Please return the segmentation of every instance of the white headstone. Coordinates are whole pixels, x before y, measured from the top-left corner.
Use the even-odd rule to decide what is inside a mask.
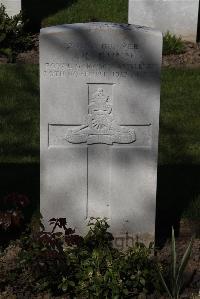
[[[3,4],[4,5],[6,9],[6,13],[11,17],[20,13],[21,9],[21,0],[0,0],[0,4]]]
[[[87,231],[86,224],[90,217],[108,217],[112,232],[116,237],[116,245],[125,246],[124,242],[131,243],[136,235],[144,239],[152,239],[154,235],[155,223],[156,195],[157,160],[160,95],[160,70],[162,50],[162,36],[160,32],[131,25],[124,25],[108,23],[91,23],[66,25],[41,29],[40,39],[41,134],[41,212],[47,226],[47,220],[53,217],[66,217],[70,226],[75,228],[80,233]]]
[[[199,0],[129,0],[129,13],[128,22],[131,24],[135,24],[147,26],[158,29],[164,33],[168,31],[175,35],[180,36],[185,40],[196,42],[198,17]]]

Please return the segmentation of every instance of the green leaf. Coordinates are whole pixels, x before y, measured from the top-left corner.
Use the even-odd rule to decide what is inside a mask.
[[[141,277],[140,282],[144,287],[146,282],[145,280],[146,279],[142,278]]]
[[[167,292],[170,299],[174,299],[171,294],[169,288],[168,288],[163,276],[159,268],[157,266],[159,276],[164,288],[165,288],[166,292]]]
[[[173,226],[172,229],[172,234],[171,247],[172,261],[171,265],[172,269],[172,275],[171,284],[173,296],[175,296],[177,288],[176,283],[176,245],[174,231]]]
[[[178,269],[176,281],[176,283],[178,287],[177,294],[179,294],[182,284],[182,279],[183,273],[188,263],[191,253],[193,244],[193,238],[194,240],[193,236],[192,239],[191,239],[189,244],[182,258],[180,265]]]
[[[123,289],[123,293],[124,295],[128,295],[129,293],[128,289],[124,288],[126,289]]]

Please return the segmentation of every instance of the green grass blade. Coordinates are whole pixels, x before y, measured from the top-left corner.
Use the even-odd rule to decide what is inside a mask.
[[[190,242],[183,256],[179,267],[177,272],[177,276],[176,283],[178,287],[178,294],[179,294],[181,287],[181,282],[183,274],[184,271],[187,265],[191,254],[193,243],[193,237],[190,241]]]
[[[159,276],[164,288],[165,288],[166,291],[170,299],[174,299],[173,298],[170,292],[169,288],[168,288],[163,276],[158,266],[157,268]]]
[[[176,245],[175,238],[174,229],[172,226],[172,230],[171,247],[171,256],[172,260],[171,269],[172,274],[171,283],[171,287],[173,295],[174,296],[175,296],[177,287],[176,282]]]

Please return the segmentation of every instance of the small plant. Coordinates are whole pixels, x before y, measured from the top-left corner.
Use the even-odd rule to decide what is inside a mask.
[[[184,53],[185,52],[185,48],[184,43],[181,37],[176,37],[178,36],[171,34],[169,31],[164,35],[163,40],[163,55],[178,54]]]
[[[69,278],[75,274],[73,268],[76,269],[76,265],[71,262],[72,256],[65,254],[64,247],[64,242],[67,247],[75,246],[80,245],[82,241],[82,237],[75,235],[75,230],[67,227],[67,223],[65,218],[52,218],[49,222],[53,227],[51,232],[45,231],[41,221],[40,223],[41,231],[35,231],[29,235],[28,237],[26,233],[21,239],[22,243],[22,250],[19,258],[21,270],[25,272],[31,270],[33,274],[32,280],[36,282],[34,288],[33,288],[35,292],[39,291],[48,290],[49,288],[53,290],[57,290],[59,283],[63,276],[68,276]],[[58,231],[57,229],[61,229],[63,231]]]
[[[183,284],[183,275],[188,263],[191,254],[193,242],[193,237],[191,240],[183,256],[179,265],[177,267],[176,247],[174,232],[174,230],[172,227],[171,247],[171,263],[170,284],[170,288],[167,284],[159,268],[158,267],[158,272],[162,283],[170,299],[179,299],[179,297]]]
[[[107,222],[107,218],[102,218],[104,219],[99,218],[95,218],[91,217],[88,223],[89,230],[86,236],[85,237],[85,242],[88,246],[92,248],[96,247],[111,248],[112,246],[113,237],[111,233],[109,232],[108,231],[109,226]]]
[[[22,17],[21,13],[12,17],[9,17],[6,13],[5,8],[1,3],[0,8],[0,54],[1,54],[5,55],[8,59],[9,62],[15,62],[18,53],[30,49],[33,44],[31,37],[25,32],[24,27],[24,22],[22,21]]]
[[[57,296],[63,294],[71,298],[98,298],[117,299],[134,298],[141,294],[150,294],[159,289],[160,284],[155,262],[151,255],[152,253],[152,247],[147,247],[143,244],[138,242],[126,252],[121,252],[114,248],[112,242],[113,238],[112,234],[108,231],[109,225],[106,219],[95,218],[91,218],[88,224],[89,230],[85,237],[81,237],[75,234],[74,230],[68,227],[65,218],[53,218],[49,220],[53,230],[46,232],[41,224],[41,231],[35,229],[30,232],[31,225],[28,231],[23,235],[20,241],[20,248],[21,248],[15,268],[10,271],[4,281],[8,285],[15,289],[15,285],[21,291],[25,292],[31,289],[33,295],[47,291]]]
[[[78,280],[74,289],[77,297],[84,298],[130,298],[132,296],[136,296],[141,293],[151,293],[157,288],[159,288],[159,280],[153,259],[149,258],[152,252],[152,247],[147,248],[143,243],[137,243],[126,252],[120,252],[112,246],[113,235],[107,231],[109,227],[106,219],[95,218],[91,218],[88,224],[89,228],[89,231],[85,237],[81,247],[77,247],[75,256],[79,259],[79,266],[76,271],[76,276]],[[67,277],[64,277],[59,287],[64,291],[65,291],[71,288],[72,282],[67,279]]]

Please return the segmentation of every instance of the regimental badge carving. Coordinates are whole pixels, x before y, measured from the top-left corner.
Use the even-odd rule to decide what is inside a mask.
[[[88,110],[88,114],[86,124],[78,127],[79,128],[68,129],[67,133],[65,138],[68,142],[76,144],[82,143],[93,144],[104,144],[113,145],[113,143],[124,144],[128,144],[133,143],[136,139],[136,135],[134,130],[125,126],[118,125],[114,118],[113,113],[113,109],[112,100],[110,96],[105,94],[103,87],[98,87],[89,100]]]

